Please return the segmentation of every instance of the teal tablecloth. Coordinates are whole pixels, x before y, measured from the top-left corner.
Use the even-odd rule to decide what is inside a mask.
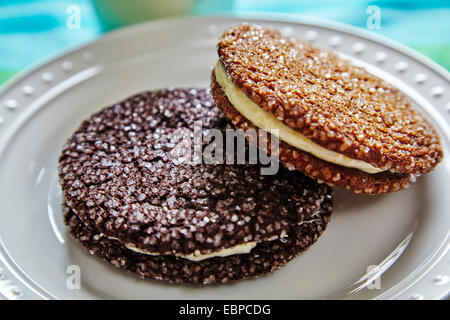
[[[261,11],[267,13],[285,13],[316,17],[347,23],[362,28],[367,28],[368,6],[375,5],[380,8],[380,29],[370,30],[410,46],[450,70],[450,0],[379,1],[319,0],[314,1],[280,0],[275,1],[263,0],[193,0],[193,5],[186,14],[206,15],[211,14],[239,14],[249,11]],[[100,19],[91,0],[0,0],[0,84],[19,71],[72,46],[77,46],[100,37],[106,28],[106,23]],[[74,5],[78,6],[81,12],[79,29],[67,28],[68,8]],[[126,1],[130,6],[134,1]]]

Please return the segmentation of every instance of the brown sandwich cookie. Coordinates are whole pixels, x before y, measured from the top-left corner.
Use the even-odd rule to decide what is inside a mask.
[[[277,152],[280,162],[285,164],[290,170],[296,169],[321,182],[325,182],[329,185],[350,189],[357,193],[375,194],[398,191],[415,181],[415,176],[411,174],[398,174],[387,171],[375,174],[369,174],[360,170],[336,165],[325,161],[313,156],[290,145],[283,141],[279,141],[279,146]],[[235,127],[245,131],[249,129],[257,129],[254,125],[239,113],[231,104],[214,78],[214,71],[211,87],[214,98],[224,113],[232,122]],[[265,151],[271,154],[270,145],[271,136],[263,135],[258,136]],[[253,137],[248,136],[250,141]]]
[[[299,40],[282,36],[279,32],[263,27],[244,24],[230,29],[223,34],[218,43],[219,60],[214,69],[212,79],[212,90],[217,104],[234,123],[243,129],[251,125],[269,131],[280,138],[280,161],[289,167],[295,168],[330,185],[337,185],[359,192],[373,194],[396,191],[414,181],[414,176],[428,172],[434,168],[443,156],[438,134],[431,123],[417,110],[410,103],[402,93],[377,77],[330,52],[316,48]]]
[[[294,174],[282,167],[276,175],[264,176],[260,174],[260,164],[210,164],[185,161],[184,156],[193,150],[189,142],[186,149],[177,149],[187,138],[194,137],[196,128],[200,124],[203,131],[230,129],[230,123],[215,106],[208,90],[176,89],[141,93],[100,111],[82,123],[66,144],[60,157],[60,177],[65,203],[90,233],[100,235],[115,247],[125,248],[150,263],[163,262],[162,255],[180,267],[183,263],[200,262],[221,257],[225,258],[251,254],[259,245],[284,243],[293,231],[293,225],[300,225],[317,218],[321,221],[313,233],[318,236],[323,230],[331,211],[331,188],[321,185],[298,172]],[[312,243],[311,232],[304,235],[295,233],[296,240],[305,237],[303,245]],[[155,269],[145,276],[170,280],[168,276],[157,276]],[[209,280],[177,280],[172,281],[194,282],[203,283]],[[287,256],[278,261],[273,260],[276,265],[288,260]],[[270,268],[266,266],[265,271],[260,270],[256,274],[268,272]],[[202,141],[202,149],[208,146],[207,141]],[[105,253],[97,254],[111,261]],[[93,245],[84,243],[94,252]]]

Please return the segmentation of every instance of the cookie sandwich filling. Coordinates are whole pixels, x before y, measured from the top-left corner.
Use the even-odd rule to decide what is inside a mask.
[[[345,167],[354,168],[370,174],[373,174],[385,171],[361,160],[357,160],[327,149],[309,139],[305,136],[289,127],[270,113],[264,110],[248,98],[246,94],[232,82],[219,59],[214,68],[216,80],[232,105],[239,113],[256,126],[276,136],[281,140],[294,147],[309,153],[322,160]]]
[[[228,248],[221,249],[210,253],[205,254],[201,254],[199,250],[197,250],[193,253],[186,255],[182,255],[178,254],[174,256],[183,258],[192,261],[200,261],[216,257],[225,257],[238,254],[248,254],[257,244],[256,240],[252,242],[249,242],[241,244]],[[132,245],[125,245],[128,249],[138,253],[156,256],[161,255],[158,253],[154,253],[144,250],[137,248]]]
[[[242,243],[232,247],[224,248],[208,253],[203,254],[198,250],[196,250],[192,253],[184,255],[182,254],[173,254],[177,257],[183,258],[192,261],[200,261],[216,257],[225,257],[238,254],[248,254],[259,243],[256,241],[249,241],[251,242]],[[98,237],[103,237],[120,242],[128,249],[137,253],[154,256],[159,256],[164,254],[141,249],[132,244],[128,243],[124,243],[118,238],[112,236],[108,236],[100,232],[99,231]],[[272,238],[266,239],[266,241],[271,241],[279,238],[277,236]],[[75,213],[76,215],[76,211],[72,209]]]
[[[201,254],[199,250],[194,251],[194,253],[189,254],[185,255],[179,254],[175,254],[176,257],[180,257],[192,261],[200,261],[216,257],[225,257],[238,254],[247,254],[259,243],[256,241],[250,241],[252,242],[243,243],[232,247],[220,249],[212,252],[211,253]],[[142,254],[154,256],[158,256],[163,254],[141,249],[131,244],[124,244],[126,248],[132,251]],[[103,236],[111,240],[115,240],[120,242],[121,241],[117,238],[100,234],[100,236]]]

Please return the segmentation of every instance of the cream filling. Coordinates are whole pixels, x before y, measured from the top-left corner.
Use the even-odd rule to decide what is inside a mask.
[[[237,245],[233,247],[222,249],[206,254],[201,254],[199,250],[196,250],[194,253],[186,255],[175,255],[175,256],[184,258],[193,261],[200,261],[211,258],[216,257],[224,257],[233,255],[238,254],[244,254],[249,253],[257,244],[256,240],[255,242],[250,242]],[[151,255],[157,256],[162,254],[157,253],[153,253],[148,251],[137,248],[131,245],[126,245],[127,248],[131,250],[142,254]]]
[[[313,155],[322,160],[342,166],[357,169],[372,174],[385,171],[363,161],[350,158],[346,156],[327,149],[315,143],[306,137],[286,125],[270,113],[264,110],[248,98],[244,92],[234,84],[228,76],[222,64],[218,61],[215,66],[215,75],[217,83],[219,84],[230,102],[238,112],[256,126],[269,132],[288,144]]]
[[[251,242],[241,244],[228,248],[221,249],[207,254],[201,254],[199,250],[196,250],[193,254],[184,255],[176,254],[175,256],[184,258],[193,261],[199,261],[215,257],[224,257],[233,255],[238,254],[248,254],[257,244],[256,240]],[[152,252],[145,250],[140,249],[130,244],[125,244],[125,247],[132,251],[142,254],[150,255],[155,256],[160,256],[160,253]],[[108,239],[120,241],[118,238],[107,236],[100,234],[108,238]]]

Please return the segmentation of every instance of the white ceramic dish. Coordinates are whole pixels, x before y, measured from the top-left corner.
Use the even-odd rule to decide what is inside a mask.
[[[8,299],[26,298],[87,299],[109,298],[146,299],[286,299],[320,298],[381,299],[395,298],[430,299],[444,298],[450,292],[449,273],[450,181],[450,89],[448,73],[428,60],[401,46],[348,27],[325,24],[244,19],[276,27],[285,33],[310,41],[319,46],[339,52],[391,82],[409,96],[414,104],[428,115],[440,132],[446,156],[434,172],[420,178],[411,188],[397,193],[378,196],[357,195],[337,188],[335,194],[335,211],[328,229],[315,245],[279,271],[265,277],[229,285],[206,287],[175,286],[139,278],[121,271],[90,255],[68,235],[62,221],[60,205],[62,201],[57,178],[57,161],[62,145],[84,118],[103,107],[143,90],[166,87],[205,87],[209,84],[210,70],[217,58],[215,46],[217,38],[223,30],[243,19],[213,17],[173,19],[139,25],[114,32],[93,43],[63,55],[14,79],[0,93],[0,295]],[[69,285],[73,265],[80,266],[82,288],[76,289]]]

